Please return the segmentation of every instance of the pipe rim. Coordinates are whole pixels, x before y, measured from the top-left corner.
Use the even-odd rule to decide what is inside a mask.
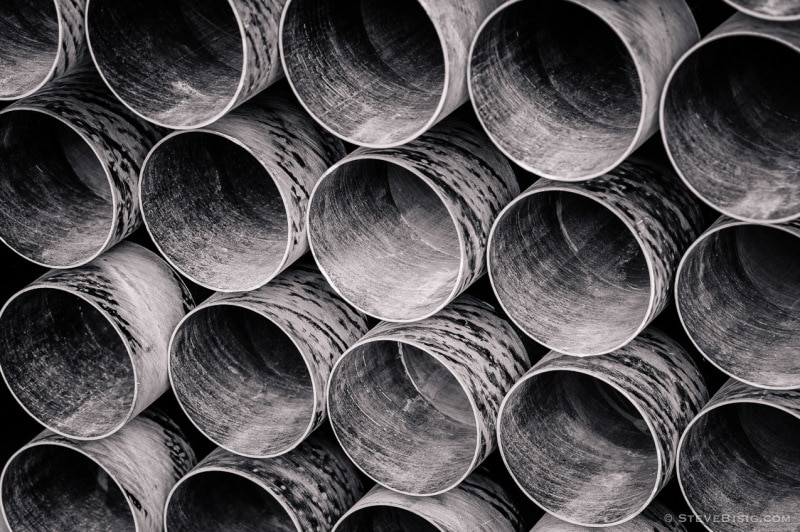
[[[795,14],[775,15],[771,15],[762,11],[748,7],[741,2],[736,0],[723,0],[728,4],[737,10],[749,16],[765,20],[780,22],[787,22],[800,20],[800,13]]]
[[[359,505],[360,501],[350,508],[337,520],[332,529],[331,532],[337,532],[348,518],[362,510],[373,508],[381,508],[381,507],[397,509],[409,512],[425,520],[439,532],[449,532],[425,516],[407,506],[403,506],[400,502],[392,501],[385,501],[378,503],[369,502],[368,504]]]

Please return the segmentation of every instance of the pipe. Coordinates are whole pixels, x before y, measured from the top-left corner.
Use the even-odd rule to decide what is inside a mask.
[[[783,532],[796,531],[800,516],[800,458],[797,443],[800,439],[800,391],[773,391],[758,389],[730,379],[712,399],[686,429],[680,441],[677,469],[681,490],[696,518],[713,532]]]
[[[615,0],[510,0],[497,9],[484,21],[473,42],[470,54],[469,75],[470,95],[477,115],[493,142],[514,162],[537,175],[560,181],[581,181],[601,176],[611,171],[658,130],[658,108],[662,87],[672,66],[700,37],[690,9],[684,0],[641,0],[631,3],[622,3]]]
[[[538,342],[556,351],[578,356],[608,353],[625,345],[640,333],[665,307],[670,299],[673,276],[682,254],[703,229],[703,218],[699,205],[671,170],[633,157],[605,176],[581,183],[561,183],[541,179],[515,200],[498,216],[489,238],[487,262],[492,285],[499,302],[516,325]]]
[[[640,514],[629,521],[602,529],[608,532],[687,532],[679,517],[665,506],[657,502],[653,502]],[[565,522],[549,514],[545,514],[542,518],[530,532],[589,532],[597,528],[578,525]]]
[[[778,225],[763,225],[737,221],[723,216],[691,246],[685,255],[676,274],[675,297],[681,323],[696,347],[712,364],[731,377],[756,387],[770,389],[800,389],[800,354],[796,348],[800,343],[800,309],[796,306],[800,297],[800,221]]]
[[[141,223],[135,191],[139,168],[147,152],[159,137],[158,131],[134,118],[107,90],[87,64],[69,75],[51,83],[34,95],[10,105],[0,112],[0,202],[0,237],[8,246],[27,259],[49,268],[71,268],[85,265],[132,233]]]
[[[7,525],[15,532],[50,530],[112,530],[116,532],[160,532],[167,495],[175,483],[196,464],[195,455],[178,426],[160,411],[149,408],[116,433],[104,439],[92,441],[73,441],[46,430],[17,452],[6,465],[0,478],[0,509]]]
[[[661,105],[661,124],[665,146],[675,169],[694,193],[713,208],[731,217],[752,222],[785,222],[800,217],[800,154],[797,149],[800,138],[800,103],[796,97],[800,84],[800,22],[775,23],[736,14],[687,52],[674,67],[664,89]]]
[[[215,530],[295,532],[330,530],[336,520],[362,496],[366,490],[358,471],[347,459],[326,429],[316,433],[290,453],[268,460],[249,458],[235,455],[219,448],[214,451],[173,488],[167,501],[164,522],[165,532],[193,532],[197,530]]]
[[[767,20],[783,22],[795,21],[800,20],[800,5],[794,0],[724,0],[730,5],[749,16]]]
[[[559,519],[582,526],[610,526],[625,523],[642,512],[671,478],[680,434],[709,397],[698,367],[681,346],[656,329],[648,328],[630,344],[610,354],[591,357],[576,357],[552,351],[519,380],[505,398],[498,414],[498,443],[504,461],[515,481],[534,502]]]
[[[53,269],[13,296],[0,311],[0,373],[22,407],[41,424],[54,432],[70,438],[83,440],[104,438],[116,432],[168,389],[168,342],[173,329],[193,304],[189,292],[174,272],[155,254],[138,245],[125,242],[83,267],[65,271]]]
[[[207,126],[279,79],[282,75],[277,43],[279,18],[285,0],[140,0],[136,2],[120,2],[113,0],[86,0],[87,41],[92,58],[106,84],[127,107],[150,122],[173,129],[189,129]]]
[[[520,338],[508,322],[497,315],[492,307],[470,296],[461,296],[437,314],[424,320],[408,324],[381,323],[352,346],[336,363],[329,379],[327,396],[329,418],[337,439],[352,461],[375,481],[393,490],[412,495],[437,495],[455,487],[475,469],[496,447],[495,422],[497,409],[505,393],[531,365]]]
[[[281,19],[280,40],[281,57],[288,81],[309,114],[332,133],[351,143],[374,148],[396,147],[411,142],[468,100],[467,71],[469,45],[482,20],[503,0],[399,0],[391,2],[380,0],[288,0]]]
[[[174,132],[156,145],[145,160],[139,185],[139,192],[145,224],[157,247],[174,267],[194,282],[217,291],[250,291],[264,285],[309,250],[305,223],[309,196],[314,185],[326,169],[346,154],[342,143],[328,134],[306,115],[288,92],[271,89],[201,130]]]
[[[486,240],[491,225],[501,208],[520,192],[510,165],[482,133],[461,119],[450,118],[407,146],[382,150],[358,149],[333,166],[321,177],[311,196],[307,221],[310,247],[320,269],[339,294],[352,305],[367,314],[386,321],[410,322],[426,318],[439,311],[485,273]]]

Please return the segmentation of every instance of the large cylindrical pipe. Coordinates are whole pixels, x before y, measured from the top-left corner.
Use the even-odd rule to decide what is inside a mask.
[[[730,5],[742,12],[753,17],[780,22],[795,21],[800,20],[800,4],[795,0],[724,0]]]
[[[176,269],[198,284],[219,291],[249,291],[262,286],[308,251],[306,231],[306,213],[311,190],[324,171],[345,155],[344,147],[306,115],[287,91],[270,90],[203,129],[170,134],[154,147],[143,165],[139,189],[144,222],[157,247]]]
[[[800,107],[800,101],[796,96],[800,90],[800,22],[776,23],[736,14],[685,54],[672,70],[663,93],[661,108],[661,125],[665,146],[675,168],[690,188],[709,205],[725,214],[745,221],[766,222],[782,222],[800,217]]]
[[[654,501],[640,514],[630,520],[620,524],[602,528],[606,532],[686,532],[683,522],[685,518],[683,520],[664,505]],[[598,530],[597,528],[573,524],[561,520],[549,514],[545,514],[529,532],[589,532]]]
[[[797,449],[800,438],[800,391],[771,391],[754,388],[731,379],[719,391],[685,430],[679,446],[677,469],[681,489],[698,521],[714,532],[795,532],[800,521],[800,454]]]
[[[196,464],[195,456],[179,427],[160,411],[150,408],[134,419],[118,432],[104,439],[93,441],[73,441],[46,430],[15,454],[7,463],[0,479],[0,509],[6,522],[14,532],[30,532],[47,530],[72,531],[161,532],[165,505],[170,488]]]
[[[50,84],[39,92],[4,109],[0,114],[0,216],[0,238],[19,254],[32,261],[51,268],[69,268],[84,265],[132,233],[141,224],[136,189],[140,167],[150,147],[161,137],[155,129],[136,118],[110,94],[91,67],[85,66]]]
[[[355,307],[379,319],[400,322],[416,321],[435,314],[486,272],[485,255],[487,236],[497,213],[520,192],[511,165],[480,131],[459,118],[451,118],[406,146],[382,150],[358,149],[328,170],[315,187],[309,204],[308,223],[310,247],[322,272],[340,294]]]
[[[118,98],[138,115],[156,124],[174,129],[189,129],[209,125],[283,76],[278,49],[278,27],[284,0],[141,0],[134,2],[120,2],[113,0],[87,0],[86,14],[87,40],[92,57],[103,79]]]
[[[684,0],[640,0],[632,4],[609,0],[510,0],[492,13],[482,25],[474,40],[470,54],[469,85],[472,102],[480,121],[492,140],[515,162],[527,170],[548,178],[566,181],[581,181],[606,174],[624,160],[658,129],[658,110],[662,87],[673,65],[700,37],[691,11]]]
[[[501,453],[510,473],[528,496],[548,512],[565,521],[585,526],[609,526],[624,523],[642,512],[671,478],[680,434],[709,397],[703,379],[693,360],[678,344],[656,329],[648,328],[630,344],[612,353],[591,357],[576,357],[551,351],[513,387],[504,400],[498,415],[498,440]]]
[[[541,179],[515,200],[498,216],[489,240],[488,269],[494,291],[510,318],[527,334],[550,349],[573,355],[593,355],[611,352],[632,340],[662,311],[670,299],[673,276],[683,253],[702,230],[703,220],[699,205],[670,169],[637,159],[631,159],[603,177],[581,183],[561,183]]]
[[[12,297],[0,311],[0,370],[5,381],[21,405],[39,422],[54,432],[75,439],[96,439],[105,437],[118,430],[169,388],[168,369],[168,342],[174,328],[192,305],[192,298],[183,283],[160,257],[140,246],[125,242],[83,267],[70,270],[52,270]]]
[[[685,255],[676,274],[675,296],[678,312],[683,326],[690,338],[704,356],[726,374],[756,387],[772,389],[800,389],[800,309],[797,304],[800,299],[800,221],[778,225],[753,224],[722,217],[692,245]]]

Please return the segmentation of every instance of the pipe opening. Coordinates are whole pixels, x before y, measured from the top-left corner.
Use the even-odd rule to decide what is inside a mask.
[[[20,293],[10,301],[0,316],[0,362],[6,381],[20,403],[43,425],[74,438],[99,438],[111,433],[127,420],[133,407],[136,382],[131,359],[123,339],[106,316],[83,299],[71,293],[51,288],[38,288]]]
[[[283,57],[287,75],[298,97],[311,114],[338,135],[354,143],[372,145],[397,145],[408,141],[420,134],[437,115],[445,90],[446,64],[439,35],[426,11],[417,0],[398,0],[391,2],[380,0],[293,0],[287,8],[282,36]]]
[[[614,350],[635,337],[647,318],[651,295],[651,279],[643,250],[631,231],[614,212],[598,202],[576,193],[564,191],[545,191],[535,193],[516,202],[502,217],[495,227],[489,252],[490,271],[496,294],[509,315],[536,340],[555,350],[570,354],[598,354]]]
[[[477,428],[474,412],[466,392],[451,372],[433,356],[411,345],[390,341],[373,341],[356,347],[340,361],[332,376],[328,391],[329,415],[338,440],[356,464],[375,480],[392,489],[411,494],[433,494],[451,488],[470,472],[477,453]]]
[[[659,462],[655,440],[643,417],[630,400],[614,388],[595,377],[570,371],[553,371],[535,375],[524,380],[508,397],[502,411],[499,428],[499,438],[504,458],[510,471],[520,485],[539,505],[563,519],[579,524],[610,525],[640,512],[651,499],[656,485]]]
[[[618,35],[599,17],[584,7],[565,1],[544,2],[528,1],[510,5],[490,19],[475,41],[471,65],[471,84],[473,101],[480,119],[491,136],[509,156],[524,167],[540,175],[567,180],[579,180],[604,174],[619,163],[635,144],[643,109],[643,100],[640,81],[634,60]]]
[[[263,285],[280,270],[289,244],[288,218],[281,194],[268,171],[249,151],[228,139],[213,133],[187,132],[168,138],[152,152],[142,173],[141,188],[142,207],[148,230],[163,253],[179,270],[198,283],[216,290],[247,291]]]
[[[800,215],[800,155],[797,149],[800,139],[800,52],[766,37],[736,35],[709,42],[689,55],[675,71],[665,95],[662,124],[666,144],[678,170],[693,189],[713,207],[734,217],[751,220],[776,221]]]
[[[116,483],[103,468],[80,452],[57,445],[42,444],[29,447],[14,457],[7,465],[2,487],[4,510],[12,530],[22,532],[48,530],[109,530],[134,532],[136,528],[133,514],[125,495]]]
[[[114,223],[112,190],[104,166],[90,146],[76,131],[56,118],[36,111],[14,110],[0,115],[0,168],[4,169],[0,176],[0,200],[4,208],[0,211],[0,234],[8,245],[24,257],[50,267],[72,267],[84,262],[103,250],[110,238]]]
[[[309,213],[309,236],[315,257],[321,268],[344,298],[367,313],[382,319],[405,321],[419,319],[434,313],[447,303],[458,282],[461,263],[460,239],[455,223],[447,207],[432,188],[418,176],[397,165],[379,160],[354,160],[338,167],[322,179],[312,198]]]
[[[787,19],[800,17],[800,4],[795,0],[728,0],[728,2],[739,9],[743,9],[755,14],[765,17],[777,19]]]
[[[4,0],[0,5],[0,70],[0,99],[14,99],[22,97],[35,90],[45,81],[56,63],[59,46],[59,17],[53,0]]]
[[[438,528],[426,519],[408,510],[390,506],[372,506],[357,510],[339,522],[335,528],[335,532],[402,532],[406,531],[425,532],[441,532]]]
[[[145,118],[166,127],[177,128],[196,127],[219,118],[237,98],[244,67],[244,49],[236,14],[228,0],[142,0],[135,2],[120,2],[104,0],[93,0],[87,12],[87,30],[95,63],[108,84],[120,99]]]

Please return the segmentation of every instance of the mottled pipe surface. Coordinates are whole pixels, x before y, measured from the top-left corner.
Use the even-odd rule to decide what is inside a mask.
[[[800,111],[800,22],[776,23],[736,14],[685,54],[673,69],[664,90],[661,106],[661,125],[665,146],[675,168],[694,193],[711,206],[726,215],[746,221],[765,222],[783,222],[800,217]]]
[[[675,297],[680,318],[685,330],[699,351],[718,368],[730,376],[756,387],[772,389],[800,389],[800,309],[797,304],[800,299],[800,221],[777,225],[752,224],[722,217],[692,245],[685,255],[676,275]]]
[[[174,129],[190,129],[209,125],[280,78],[282,74],[277,41],[280,16],[285,0],[139,0],[131,3],[112,0],[86,0],[87,40],[92,57],[104,81],[121,101],[137,114],[153,123]]]
[[[480,131],[459,118],[450,118],[413,142],[399,148],[357,150],[329,169],[316,185],[310,201],[308,219],[310,247],[322,272],[337,291],[355,307],[378,319],[401,322],[415,321],[435,314],[485,273],[486,241],[493,221],[502,208],[520,192],[511,165]]]
[[[622,524],[642,512],[671,478],[680,434],[709,397],[696,364],[679,344],[654,328],[648,328],[630,344],[612,353],[593,357],[577,357],[551,352],[530,370],[507,395],[498,414],[498,440],[501,453],[511,475],[529,497],[548,512],[565,521],[585,526],[608,526]]]
[[[136,118],[109,93],[89,64],[85,63],[70,74],[51,83],[35,94],[11,105],[0,112],[0,207],[0,238],[20,255],[38,264],[53,268],[69,268],[84,265],[132,233],[141,223],[135,189],[140,167],[148,151],[161,135],[155,129]]]
[[[15,454],[7,463],[0,479],[0,509],[6,522],[14,532],[54,531],[119,532],[161,532],[165,503],[170,490],[196,463],[195,456],[179,427],[160,411],[149,408],[116,433],[104,439],[93,441],[73,441],[46,430]]]
[[[269,457],[286,453],[301,443],[326,418],[325,395],[327,382],[335,361],[369,329],[365,317],[343,302],[316,269],[306,265],[295,265],[258,290],[252,292],[214,295],[186,316],[176,329],[170,344],[170,378],[176,396],[187,415],[204,434],[217,444],[233,453],[254,457]]]
[[[637,0],[632,2],[615,0],[509,0],[484,21],[472,45],[469,70],[469,85],[472,102],[480,121],[492,140],[515,162],[527,170],[547,178],[566,181],[579,181],[601,176],[617,166],[658,129],[658,109],[663,85],[673,65],[700,37],[691,11],[684,0]]]
[[[768,20],[783,22],[800,20],[800,4],[795,0],[724,0],[729,4],[738,10],[750,16]]]
[[[573,355],[593,355],[611,352],[628,343],[660,313],[670,300],[673,276],[683,253],[702,231],[703,219],[698,203],[670,169],[633,157],[605,176],[581,183],[561,183],[540,179],[499,215],[489,239],[488,269],[494,291],[507,314],[525,333],[550,349]]]
[[[22,407],[39,422],[54,432],[74,439],[96,439],[106,437],[118,430],[169,388],[168,369],[168,342],[174,328],[193,304],[191,296],[180,279],[160,257],[140,246],[125,242],[83,267],[70,270],[51,270],[12,297],[0,311],[0,369],[7,384]]]
[[[470,43],[481,22],[502,0],[341,0],[288,0],[281,19],[280,52],[287,78],[301,102],[312,117],[334,134],[357,145],[382,148],[400,146],[415,139],[468,100],[467,71]]]
[[[686,532],[686,529],[678,517],[667,507],[657,502],[652,502],[643,512],[632,519],[623,523],[601,529],[607,532]],[[590,532],[598,528],[573,524],[561,520],[549,514],[545,514],[530,532]]]
[[[679,446],[677,470],[681,488],[690,507],[700,521],[712,532],[796,532],[800,519],[800,391],[773,391],[754,388],[730,379],[703,409],[684,432]],[[727,516],[736,518],[724,522],[717,516]]]
[[[306,212],[311,191],[324,171],[345,155],[344,147],[306,115],[287,91],[270,90],[201,130],[174,133],[157,144],[145,161],[139,186],[143,217],[147,228],[158,248],[176,269],[198,284],[217,291],[249,291],[262,286],[308,251],[306,231]]]
[[[271,459],[257,459],[238,456],[221,449],[215,450],[173,488],[166,505],[164,524],[167,532],[210,530],[245,532],[257,531],[286,532],[329,531],[334,524],[367,490],[358,471],[343,453],[327,429],[317,432],[290,453]]]

